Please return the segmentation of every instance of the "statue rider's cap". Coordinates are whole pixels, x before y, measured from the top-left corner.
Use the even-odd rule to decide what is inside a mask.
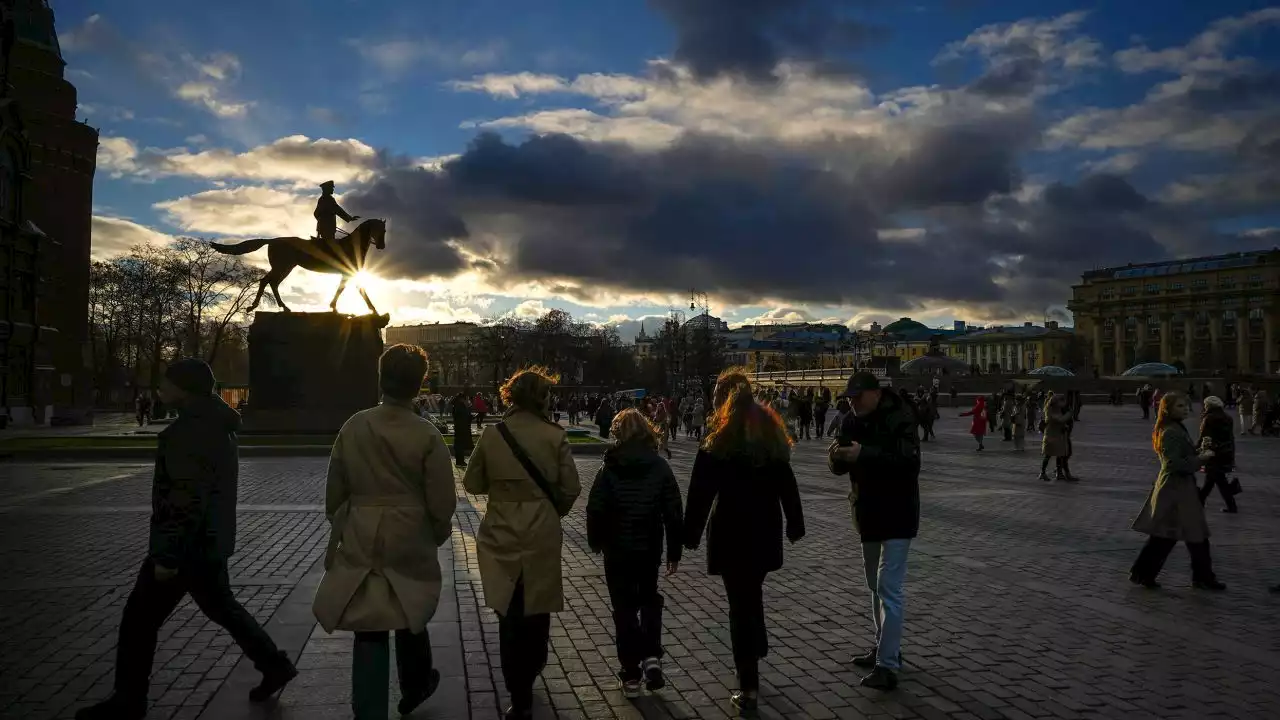
[[[334,189],[335,185],[334,181],[330,180],[324,182],[319,185],[320,188],[325,189]]]

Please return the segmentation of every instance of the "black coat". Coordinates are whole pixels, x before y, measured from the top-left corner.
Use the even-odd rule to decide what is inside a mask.
[[[669,464],[652,447],[614,446],[607,452],[593,484],[587,506],[588,544],[593,551],[602,552],[608,557],[627,557],[639,562],[661,562],[665,535],[668,562],[678,562],[682,556],[681,534],[683,527],[682,501],[679,487]]]
[[[911,409],[895,391],[885,389],[877,409],[866,415],[849,414],[844,419],[832,449],[858,442],[862,447],[858,461],[852,465],[832,458],[828,461],[831,471],[838,475],[849,473],[853,484],[854,514],[862,542],[880,542],[885,540],[915,538],[918,532],[920,507],[918,479],[921,461],[916,419]]]
[[[685,546],[691,549],[698,547],[705,526],[707,530],[708,573],[712,575],[737,574],[762,574],[781,569],[783,562],[784,514],[786,537],[794,543],[806,534],[796,478],[788,460],[757,466],[746,456],[721,457],[699,449],[692,471],[685,515]]]
[[[455,401],[451,404],[451,412],[453,425],[455,450],[465,456],[470,454],[474,447],[472,432],[472,425],[473,416],[469,404],[463,399],[461,402]]]
[[[150,556],[157,565],[176,569],[191,562],[226,560],[235,552],[238,472],[238,441],[236,435],[241,423],[240,415],[217,396],[193,399],[179,411],[178,419],[158,435],[152,495],[149,547]]]
[[[1234,468],[1234,459],[1235,445],[1233,419],[1221,408],[1213,408],[1203,414],[1200,427],[1200,447],[1202,448],[1207,444],[1216,454],[1204,463],[1205,469],[1229,472]]]

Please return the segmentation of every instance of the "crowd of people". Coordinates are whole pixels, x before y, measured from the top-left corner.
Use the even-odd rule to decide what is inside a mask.
[[[731,368],[720,375],[708,400],[696,391],[680,398],[567,397],[565,403],[580,412],[592,405],[603,434],[612,439],[586,501],[588,546],[602,556],[613,616],[619,681],[627,697],[664,688],[660,572],[677,573],[684,551],[697,549],[706,537],[706,571],[723,582],[737,686],[729,701],[744,714],[756,710],[760,686],[759,662],[770,654],[763,582],[785,564],[784,546],[805,538],[804,510],[791,458],[796,441],[832,437],[826,453],[830,472],[849,476],[851,512],[862,550],[876,645],[851,661],[867,671],[860,684],[886,692],[896,688],[901,667],[906,572],[911,544],[919,531],[921,444],[937,414],[937,389],[896,390],[866,371],[853,374],[843,391],[754,388],[745,371]],[[566,429],[555,418],[557,376],[541,367],[524,369],[509,377],[497,397],[455,395],[449,402],[457,434],[452,454],[438,426],[423,417],[419,391],[428,368],[426,355],[414,346],[394,345],[380,359],[381,404],[350,417],[331,448],[324,498],[331,534],[312,611],[324,630],[352,632],[351,704],[357,720],[388,717],[392,634],[401,696],[397,710],[407,715],[433,695],[440,684],[427,631],[443,587],[437,548],[450,541],[456,502],[452,463],[464,467],[463,488],[486,499],[485,515],[474,540],[485,602],[498,616],[499,646],[510,720],[532,718],[533,686],[547,663],[552,613],[563,611],[562,524],[582,492]],[[149,548],[121,620],[113,696],[76,713],[77,720],[140,720],[146,716],[148,683],[160,625],[188,593],[209,618],[226,629],[263,676],[248,698],[257,703],[273,697],[297,675],[296,667],[231,593],[227,564],[235,550],[239,415],[215,394],[213,373],[200,359],[170,364],[158,392],[179,418],[159,434]],[[1188,545],[1194,589],[1224,591],[1213,569],[1204,504],[1215,487],[1235,513],[1235,427],[1219,396],[1203,396],[1199,441],[1185,428],[1193,407],[1189,394],[1151,394],[1157,413],[1150,440],[1162,467],[1132,527],[1149,537],[1130,569],[1131,582],[1155,589],[1164,563],[1178,541]],[[1053,458],[1058,479],[1070,481],[1071,429],[1079,417],[1079,395],[1010,391],[979,398],[967,413],[978,445],[999,427],[1018,450],[1030,429],[1043,433],[1041,480]],[[698,444],[684,499],[667,458],[680,426]],[[1260,396],[1233,392],[1237,404]],[[472,443],[472,425],[483,429]]]

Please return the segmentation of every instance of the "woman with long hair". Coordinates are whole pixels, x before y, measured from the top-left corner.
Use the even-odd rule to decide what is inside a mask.
[[[669,448],[670,430],[670,417],[667,403],[660,398],[659,401],[653,404],[653,408],[651,418],[654,424],[660,432],[659,443],[659,449],[667,455],[668,459],[671,459],[672,454]]]
[[[1187,396],[1171,391],[1162,398],[1152,436],[1152,444],[1161,461],[1161,470],[1138,517],[1133,521],[1132,528],[1150,536],[1131,568],[1130,581],[1151,589],[1158,588],[1157,578],[1169,553],[1179,540],[1186,544],[1191,558],[1193,588],[1222,591],[1226,586],[1217,580],[1212,568],[1209,546],[1209,530],[1195,479],[1197,469],[1216,454],[1211,450],[1198,450],[1182,421],[1191,414]]]
[[[1046,398],[1044,409],[1042,446],[1042,463],[1039,479],[1043,481],[1053,480],[1047,473],[1048,464],[1051,458],[1055,461],[1056,479],[1062,481],[1073,482],[1077,480],[1069,471],[1069,459],[1072,453],[1070,434],[1073,421],[1071,411],[1064,396],[1051,393]]]
[[[524,720],[532,717],[533,688],[547,661],[551,614],[564,609],[561,572],[562,518],[568,514],[580,492],[580,482],[564,428],[548,420],[552,389],[559,377],[545,368],[532,367],[515,372],[501,388],[501,400],[508,409],[500,422],[483,430],[462,481],[468,493],[488,496],[486,513],[474,541],[485,602],[497,614],[502,673],[512,703],[505,715],[506,720]]]
[[[604,556],[605,577],[613,610],[619,676],[625,697],[634,698],[640,695],[642,682],[652,692],[665,686],[660,663],[663,652],[661,647],[663,599],[657,588],[665,535],[668,576],[676,572],[681,556],[682,509],[680,489],[669,465],[656,452],[665,435],[637,410],[628,408],[617,415],[610,431],[615,444],[607,451],[592,488],[587,507],[588,547]]]
[[[784,515],[786,536],[793,544],[804,536],[805,530],[797,483],[790,462],[791,441],[778,413],[756,401],[744,369],[732,368],[720,374],[713,395],[714,410],[694,463],[688,494],[685,521],[685,546],[690,549],[698,547],[705,526],[708,538],[708,574],[722,577],[729,607],[730,636],[740,689],[731,695],[731,703],[742,712],[752,712],[757,707],[759,686],[758,661],[767,655],[768,643],[763,602],[763,583],[767,574],[783,567]]]

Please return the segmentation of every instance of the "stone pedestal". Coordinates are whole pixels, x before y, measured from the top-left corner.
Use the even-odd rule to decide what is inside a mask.
[[[263,433],[335,433],[351,415],[378,403],[378,360],[383,350],[382,329],[390,322],[387,315],[350,316],[333,313],[280,313],[257,312],[249,333],[249,392],[244,431]]]

